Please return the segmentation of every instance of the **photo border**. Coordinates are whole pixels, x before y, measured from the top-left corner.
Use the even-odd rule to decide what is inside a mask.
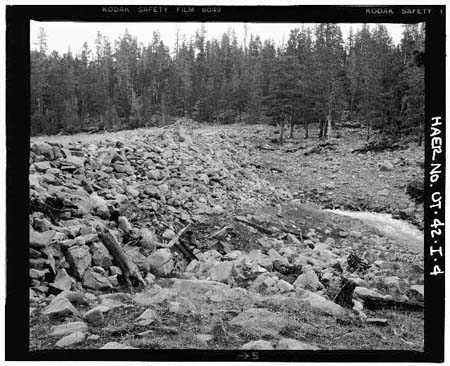
[[[352,362],[361,361],[442,362],[444,357],[444,274],[433,275],[436,264],[445,273],[444,249],[445,233],[432,232],[446,226],[433,226],[436,222],[445,223],[445,21],[446,7],[442,5],[431,5],[331,6],[327,5],[283,6],[226,6],[210,5],[221,8],[221,13],[205,13],[201,11],[208,6],[185,5],[194,9],[194,13],[177,14],[176,8],[181,6],[155,5],[169,8],[168,13],[139,15],[138,7],[144,5],[123,5],[131,11],[127,13],[104,12],[107,5],[15,5],[6,7],[6,123],[7,165],[6,169],[7,263],[5,335],[5,360],[45,360],[84,361],[93,360],[116,361],[132,360],[175,361],[321,361]],[[29,184],[28,180],[30,131],[29,124],[30,74],[29,70],[30,52],[30,20],[41,21],[119,22],[219,22],[380,23],[409,23],[426,22],[425,61],[425,119],[424,234],[425,326],[424,352],[380,350],[284,351],[148,350],[56,350],[29,351],[29,294],[28,285],[29,199]],[[429,14],[402,14],[402,9],[431,9]],[[372,13],[366,9],[392,9],[392,13]],[[436,173],[436,164],[440,164],[438,176],[432,178]],[[438,116],[442,123],[432,126]]]

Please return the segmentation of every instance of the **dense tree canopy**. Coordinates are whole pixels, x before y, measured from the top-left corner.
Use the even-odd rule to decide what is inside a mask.
[[[394,45],[386,27],[380,25],[363,27],[344,41],[340,27],[335,24],[319,24],[312,29],[304,27],[292,30],[285,45],[278,45],[251,35],[245,44],[240,44],[233,32],[224,33],[220,39],[208,39],[204,26],[188,41],[184,35],[177,34],[175,50],[171,50],[162,42],[160,34],[154,32],[152,41],[146,46],[141,44],[127,31],[113,43],[98,32],[93,51],[85,43],[81,51],[75,56],[69,51],[62,55],[55,52],[48,53],[45,31],[41,30],[38,36],[37,46],[31,53],[31,134],[71,133],[92,127],[112,130],[164,124],[174,117],[185,116],[210,123],[278,123],[284,129],[285,123],[304,126],[307,138],[309,123],[319,123],[321,137],[331,137],[342,118],[343,111],[366,126],[368,135],[376,129],[395,134],[405,130],[420,135],[424,116],[424,70],[417,56],[424,48],[424,29],[422,25],[406,25],[400,45]]]

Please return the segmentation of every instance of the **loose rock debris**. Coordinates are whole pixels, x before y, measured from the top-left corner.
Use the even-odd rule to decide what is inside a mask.
[[[419,265],[421,257],[404,248],[389,251],[393,244],[387,239],[370,232],[356,234],[341,221],[333,222],[302,206],[289,190],[275,185],[261,176],[242,144],[242,137],[231,133],[203,135],[167,127],[158,134],[143,133],[130,136],[75,142],[32,142],[30,156],[30,300],[35,306],[33,316],[36,321],[43,315],[64,323],[52,325],[53,336],[64,336],[47,347],[122,348],[170,347],[167,338],[189,339],[190,347],[215,347],[253,349],[328,349],[334,346],[295,338],[304,325],[289,312],[299,306],[315,316],[336,318],[345,323],[347,317],[368,324],[389,326],[389,322],[374,316],[368,319],[365,313],[379,308],[413,311],[423,309],[422,273],[411,273],[410,268]],[[181,319],[190,319],[191,324],[206,324],[194,337],[185,336]],[[286,312],[274,312],[264,307],[275,298],[278,306],[287,306]],[[213,316],[204,318],[205,306]],[[333,142],[320,147],[325,148],[335,146]],[[272,340],[253,339],[263,336]]]

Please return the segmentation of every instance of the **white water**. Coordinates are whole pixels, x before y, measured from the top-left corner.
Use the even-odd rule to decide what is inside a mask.
[[[423,232],[410,223],[401,220],[393,219],[390,214],[358,211],[346,211],[335,209],[337,210],[326,210],[326,211],[335,213],[340,215],[347,216],[363,221],[364,223],[377,229],[384,235],[412,249],[423,251],[424,241],[424,237]]]

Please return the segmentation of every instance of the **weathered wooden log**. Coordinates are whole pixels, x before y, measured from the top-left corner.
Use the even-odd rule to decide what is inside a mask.
[[[266,234],[273,234],[273,231],[262,226],[249,221],[244,217],[240,216],[236,216],[234,219],[239,222],[243,223],[254,228],[259,231]]]
[[[334,297],[334,302],[344,307],[351,308],[353,308],[354,305],[352,300],[353,296],[353,293],[356,287],[356,283],[347,279],[343,277],[341,277],[343,286],[341,288],[338,294]]]
[[[418,311],[424,311],[424,303],[418,302],[408,301],[402,302],[394,300],[386,299],[375,297],[369,295],[357,296],[364,302],[364,307],[370,310],[391,309],[395,310]]]
[[[188,224],[188,225],[180,230],[171,240],[167,245],[164,246],[167,248],[169,248],[176,244],[185,231],[189,228],[191,224]]]
[[[130,280],[130,276],[136,278],[139,282],[145,286],[146,284],[136,264],[131,261],[126,254],[118,241],[110,230],[105,228],[104,232],[100,233],[100,238],[103,243],[106,247],[122,271],[125,280],[128,286],[132,289],[132,285]]]

